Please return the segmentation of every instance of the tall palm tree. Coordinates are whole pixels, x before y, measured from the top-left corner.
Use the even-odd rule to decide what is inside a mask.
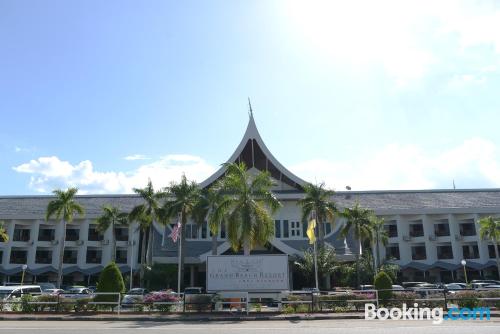
[[[385,247],[388,243],[388,238],[389,240],[388,234],[384,226],[386,221],[382,218],[379,218],[373,215],[371,220],[372,226],[372,234],[373,234],[371,239],[375,248],[376,257],[374,265],[374,273],[376,274],[381,266],[380,255],[380,243]]]
[[[4,227],[4,222],[2,221],[0,221],[0,242],[7,242],[9,240],[9,236]]]
[[[182,290],[183,286],[185,249],[186,245],[185,239],[186,235],[186,225],[189,219],[194,219],[195,213],[201,198],[201,190],[195,181],[188,181],[185,175],[183,175],[179,183],[173,182],[166,189],[168,196],[161,210],[161,219],[164,224],[168,224],[173,219],[175,219],[180,216],[181,222],[181,254],[179,266],[181,280],[180,284]]]
[[[496,219],[490,216],[482,218],[477,222],[480,224],[480,234],[481,238],[486,239],[492,241],[495,249],[495,255],[497,266],[498,274],[500,278],[500,260],[499,253],[498,249],[500,241],[500,219],[496,218]]]
[[[116,233],[115,229],[116,225],[124,225],[128,224],[128,214],[124,212],[120,212],[119,208],[108,205],[102,206],[103,214],[96,219],[97,226],[97,230],[103,234],[108,228],[111,228],[112,236],[112,261],[115,262],[116,258]]]
[[[55,215],[55,218],[60,221],[62,228],[62,232],[59,244],[59,259],[57,287],[60,288],[62,284],[64,251],[66,235],[66,224],[72,222],[75,214],[79,214],[80,218],[84,216],[84,210],[83,206],[76,202],[74,197],[79,190],[76,188],[69,188],[65,191],[61,190],[54,190],[55,199],[51,200],[48,204],[45,217],[47,221]]]
[[[220,191],[220,183],[218,183],[210,188],[202,189],[200,198],[193,212],[193,218],[198,225],[203,224],[206,220],[212,236],[212,255],[217,255],[217,248],[218,246],[217,239],[220,228],[225,221],[226,209],[220,205],[226,196]]]
[[[143,199],[143,203],[134,207],[129,214],[129,221],[134,221],[139,223],[139,227],[143,233],[142,244],[140,277],[141,285],[144,285],[144,270],[146,266],[151,268],[152,264],[152,252],[153,230],[153,223],[158,220],[158,214],[161,204],[161,200],[167,195],[162,191],[155,191],[151,181],[149,179],[146,188],[133,188],[133,191]]]
[[[226,173],[221,182],[221,190],[227,195],[220,205],[221,210],[227,210],[227,237],[234,251],[239,250],[243,245],[244,254],[249,255],[252,248],[257,245],[264,245],[274,234],[274,224],[272,216],[282,205],[271,191],[273,184],[269,172],[260,172],[256,175],[249,173],[244,163],[225,163]]]
[[[373,212],[370,210],[361,208],[357,202],[353,208],[345,208],[341,215],[347,220],[341,231],[341,236],[346,237],[351,231],[358,244],[358,249],[355,254],[356,258],[356,266],[357,282],[358,288],[360,283],[360,269],[359,265],[360,255],[362,252],[362,243],[367,240],[370,240],[373,235],[372,228],[372,220]]]
[[[317,224],[318,236],[320,246],[323,244],[325,235],[324,224],[329,223],[333,224],[337,210],[335,204],[331,199],[331,198],[335,191],[327,189],[326,190],[324,183],[316,184],[317,185],[309,184],[304,185],[305,197],[297,202],[302,206],[302,221],[308,221],[310,218],[313,212],[315,212]]]

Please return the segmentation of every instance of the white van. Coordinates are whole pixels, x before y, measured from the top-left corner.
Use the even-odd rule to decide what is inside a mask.
[[[15,297],[20,297],[24,294],[36,295],[40,295],[42,292],[40,285],[13,285],[11,286],[0,286],[0,301],[5,301],[10,300]]]

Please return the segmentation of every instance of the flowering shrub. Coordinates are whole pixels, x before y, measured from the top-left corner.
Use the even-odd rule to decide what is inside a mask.
[[[479,306],[479,300],[478,298],[482,296],[479,292],[475,291],[458,291],[453,297],[453,302],[455,302],[460,307],[466,307],[471,309],[476,307]]]
[[[145,296],[143,301],[146,306],[151,310],[157,309],[158,311],[165,312],[171,311],[174,305],[169,303],[175,303],[181,299],[175,295],[171,290],[166,290],[168,291],[153,292]],[[163,303],[167,303],[169,304],[161,304]]]
[[[332,310],[343,311],[351,309],[353,307],[357,310],[364,307],[365,301],[363,300],[370,300],[375,298],[375,292],[358,292],[354,293],[350,292],[345,292],[332,295],[324,295],[320,296],[320,299],[322,308],[326,308]],[[356,300],[360,300],[359,302]]]
[[[403,291],[399,292],[400,291],[396,292],[393,292],[392,299],[391,299],[387,302],[389,307],[390,306],[397,307],[402,307],[403,304],[412,305],[419,296],[414,292],[407,291]]]

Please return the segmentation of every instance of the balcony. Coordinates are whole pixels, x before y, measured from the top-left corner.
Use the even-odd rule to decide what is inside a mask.
[[[127,250],[125,249],[117,249],[116,254],[116,258],[115,262],[118,264],[127,264]]]
[[[397,245],[386,246],[386,259],[389,260],[395,259],[396,260],[400,260],[400,257],[399,246]]]
[[[453,254],[452,247],[451,245],[447,245],[445,246],[438,246],[437,249],[437,258],[440,260],[453,259]]]
[[[89,227],[88,234],[88,241],[99,241],[103,240],[103,236],[102,233],[99,232],[96,227]]]
[[[463,254],[463,258],[466,259],[478,259],[479,257],[479,250],[477,245],[464,245],[463,247],[462,245]]]
[[[398,232],[397,225],[395,224],[391,224],[389,225],[385,225],[384,227],[387,234],[389,238],[393,238],[398,236]]]
[[[65,250],[64,253],[63,262],[66,264],[75,264],[77,263],[78,251],[76,250]]]
[[[116,241],[128,241],[128,228],[116,228],[115,231]]]
[[[79,240],[79,236],[80,230],[77,228],[70,228],[66,229],[66,241],[75,241]]]
[[[10,256],[10,263],[13,264],[26,264],[27,262],[27,251],[25,250],[12,250]]]
[[[412,260],[426,260],[426,250],[425,246],[416,246],[412,247]]]
[[[440,223],[434,225],[434,233],[436,237],[439,237],[450,236],[449,224],[447,223]]]
[[[93,264],[100,264],[102,260],[102,251],[98,250],[87,250],[86,259],[86,263]]]

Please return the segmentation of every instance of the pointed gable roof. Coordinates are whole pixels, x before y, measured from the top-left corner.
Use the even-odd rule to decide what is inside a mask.
[[[254,168],[261,171],[269,171],[272,178],[279,182],[280,187],[276,190],[297,190],[302,191],[302,187],[307,183],[295,175],[287,169],[273,156],[264,143],[257,129],[252,112],[250,108],[249,121],[244,136],[235,151],[228,160],[228,162],[244,162],[250,170]],[[224,175],[225,169],[223,166],[199,185],[203,188],[208,187]]]

